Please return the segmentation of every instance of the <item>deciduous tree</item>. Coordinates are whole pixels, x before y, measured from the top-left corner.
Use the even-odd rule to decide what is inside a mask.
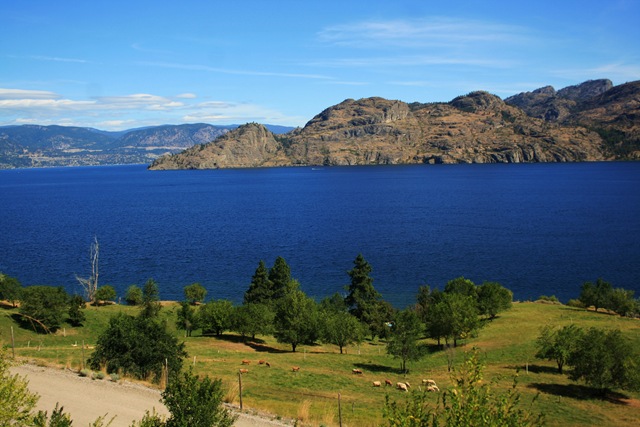
[[[331,311],[323,310],[320,312],[321,334],[321,338],[323,342],[338,346],[341,355],[345,346],[362,342],[365,334],[365,328],[354,316],[344,311]]]
[[[198,323],[202,330],[203,334],[208,333],[213,333],[219,337],[224,331],[229,330],[232,326],[233,304],[227,300],[214,300],[207,303],[200,307],[198,311]]]
[[[129,286],[126,292],[125,296],[125,300],[128,305],[141,305],[143,301],[143,296],[142,289],[134,284]]]
[[[550,325],[543,327],[539,336],[536,341],[536,345],[538,350],[535,356],[537,358],[556,361],[559,373],[563,374],[563,368],[579,344],[581,337],[583,333],[582,329],[573,324],[563,327],[558,330],[553,329]]]
[[[423,331],[423,325],[415,311],[411,309],[406,309],[397,313],[391,329],[391,333],[390,338],[387,344],[387,353],[402,360],[401,368],[403,372],[407,373],[407,362],[419,360],[424,353],[418,341],[422,337]]]
[[[633,391],[640,389],[640,356],[627,338],[618,330],[607,331],[595,328],[590,328],[580,337],[574,350],[571,354],[567,363],[573,368],[568,376],[573,380],[583,380],[589,385],[599,390],[602,394],[606,394],[609,390],[616,388]]]
[[[277,302],[274,323],[275,332],[274,334],[278,342],[289,344],[292,346],[292,351],[295,352],[299,344],[312,343],[318,334],[316,308],[316,303],[302,291],[298,289],[294,289],[288,293]]]
[[[513,294],[510,290],[495,282],[485,282],[477,288],[477,295],[478,307],[480,314],[489,317],[489,319],[494,319],[500,311],[504,311],[512,307]]]
[[[5,275],[0,272],[0,300],[5,300],[11,303],[15,307],[17,302],[20,300],[22,289],[20,282],[16,278]]]
[[[33,286],[25,287],[22,292],[22,298],[20,308],[20,312],[24,317],[26,322],[32,322],[35,329],[40,331],[53,332],[61,325],[67,312],[69,307],[68,302],[69,297],[65,290],[61,287],[43,286]]]
[[[199,283],[194,283],[184,287],[184,292],[185,298],[189,303],[193,304],[200,303],[204,301],[207,293],[207,290]]]
[[[110,285],[105,285],[98,288],[94,296],[96,304],[100,302],[106,302],[110,301],[112,302],[116,300],[117,294],[114,288]]]
[[[198,327],[198,320],[194,308],[191,306],[189,301],[182,301],[180,308],[177,313],[177,320],[176,324],[178,328],[185,331],[187,337],[191,337],[192,331]]]

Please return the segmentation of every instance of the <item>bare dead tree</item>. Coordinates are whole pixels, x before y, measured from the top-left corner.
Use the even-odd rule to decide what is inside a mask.
[[[94,236],[94,240],[90,247],[91,276],[87,278],[83,278],[76,275],[76,278],[84,290],[87,301],[92,302],[95,300],[95,295],[98,287],[99,267],[99,244],[96,236]]]

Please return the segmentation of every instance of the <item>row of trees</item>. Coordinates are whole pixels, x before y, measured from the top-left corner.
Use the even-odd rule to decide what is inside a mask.
[[[548,325],[544,327],[536,341],[537,349],[536,357],[556,362],[559,374],[563,374],[565,365],[572,368],[568,375],[571,380],[584,380],[587,384],[605,394],[611,389],[616,388],[627,390],[640,390],[640,355],[629,340],[618,330],[605,330],[592,327],[586,330],[572,324],[558,329]]]
[[[348,273],[351,283],[345,288],[346,294],[335,293],[317,303],[302,291],[298,282],[291,278],[290,268],[282,257],[278,257],[270,269],[261,260],[243,297],[243,304],[235,306],[228,300],[212,300],[198,307],[194,306],[195,298],[189,298],[202,287],[196,283],[185,288],[185,300],[178,311],[177,326],[190,336],[193,330],[201,329],[203,334],[220,335],[229,330],[234,331],[246,338],[262,334],[273,335],[279,342],[289,344],[294,352],[300,344],[311,344],[318,341],[336,345],[341,354],[346,346],[362,342],[366,336],[386,338],[388,353],[401,359],[403,371],[408,361],[416,360],[424,354],[426,348],[420,345],[420,340],[429,337],[457,345],[458,340],[474,335],[481,325],[481,316],[491,319],[511,305],[512,292],[496,283],[485,283],[479,287],[469,280],[461,278],[450,281],[442,292],[425,286],[420,288],[416,305],[400,311],[393,308],[374,288],[370,264],[359,254],[353,262],[353,267]]]
[[[634,299],[634,291],[621,288],[615,288],[609,283],[600,278],[595,283],[589,282],[585,282],[582,286],[579,301],[584,307],[589,307],[593,306],[595,310],[602,309],[612,311],[622,316],[637,317],[640,313],[640,300]]]

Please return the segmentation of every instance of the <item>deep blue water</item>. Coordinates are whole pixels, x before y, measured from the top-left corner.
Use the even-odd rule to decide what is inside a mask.
[[[89,247],[95,234],[100,242],[100,284],[112,284],[122,297],[127,286],[155,278],[163,299],[182,299],[184,286],[198,281],[208,289],[208,298],[227,298],[240,303],[260,259],[270,267],[277,256],[284,256],[304,291],[318,299],[344,289],[356,255],[361,252],[373,267],[374,287],[398,308],[413,303],[420,284],[442,288],[448,280],[464,275],[475,282],[496,281],[513,290],[516,298],[522,300],[552,294],[565,301],[578,295],[581,284],[601,277],[618,287],[640,291],[640,162],[630,163],[521,164],[468,165],[288,168],[194,171],[150,172],[143,165],[98,167],[0,170],[0,271],[18,278],[23,285],[42,284],[65,286],[70,292],[82,293],[74,275],[89,276]]]

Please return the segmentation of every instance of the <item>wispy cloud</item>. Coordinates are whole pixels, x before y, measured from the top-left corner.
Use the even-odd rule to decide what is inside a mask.
[[[488,22],[440,17],[424,18],[425,19],[377,21],[365,21],[327,27],[317,34],[320,41],[336,45],[364,48],[387,46],[391,47],[400,46],[404,48],[432,46],[445,47],[465,47],[471,44],[488,43],[507,43],[511,44],[528,40],[528,32],[524,27]]]
[[[593,67],[579,68],[568,68],[551,70],[551,74],[562,77],[578,81],[586,79],[600,78],[609,78],[613,80],[617,83],[623,83],[640,79],[640,65],[636,64],[630,64],[623,62],[617,62],[599,65]]]
[[[71,58],[57,57],[47,56],[35,55],[31,55],[26,57],[26,58],[35,60],[44,61],[60,62],[77,63],[89,63],[89,61],[83,59]]]
[[[148,66],[164,68],[169,68],[185,70],[209,72],[227,74],[249,76],[281,77],[288,78],[315,79],[330,79],[333,78],[325,75],[317,74],[270,72],[250,70],[242,70],[222,68],[212,67],[204,65],[192,64],[185,64],[161,62],[154,62],[142,61],[137,64]]]
[[[31,100],[36,99],[56,99],[61,96],[53,92],[48,91],[32,90],[14,89],[0,88],[0,100],[16,99],[21,100],[27,99]]]
[[[495,67],[502,68],[511,67],[516,63],[512,60],[493,58],[478,58],[470,56],[450,54],[449,56],[431,55],[409,55],[350,58],[340,58],[309,62],[307,65],[312,66],[318,66],[342,68],[347,67],[368,67],[366,68],[381,67],[420,66],[429,65],[465,65],[485,67]]]

